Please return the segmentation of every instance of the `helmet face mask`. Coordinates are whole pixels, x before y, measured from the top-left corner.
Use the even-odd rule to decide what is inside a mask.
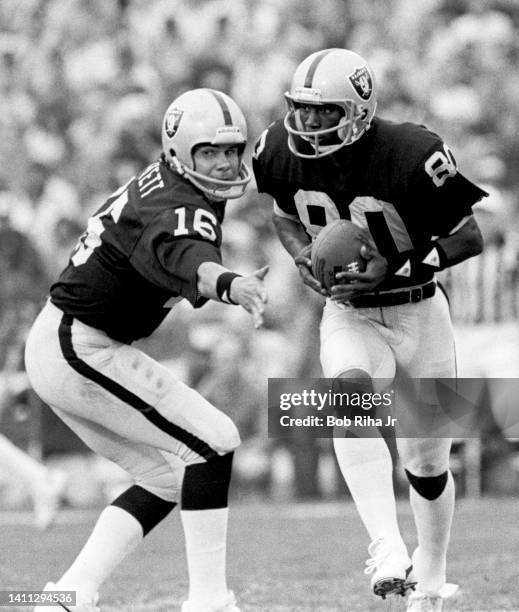
[[[316,159],[333,153],[344,147],[357,141],[369,128],[376,109],[376,101],[374,77],[368,65],[359,55],[344,49],[328,49],[310,55],[298,66],[294,74],[290,91],[284,93],[289,107],[283,123],[288,133],[288,146],[293,154],[308,159]],[[305,125],[301,117],[300,109],[302,105],[318,107],[332,105],[339,107],[345,113],[334,126],[313,130]],[[302,149],[300,138],[312,146],[313,152],[307,152],[308,147]]]
[[[165,113],[162,131],[162,145],[166,161],[179,173],[212,198],[221,200],[238,198],[242,195],[251,179],[251,172],[241,158],[247,141],[247,131],[245,119],[237,104],[228,96],[220,92],[209,89],[195,89],[187,92],[173,101]],[[240,154],[240,163],[238,176],[228,181],[211,177],[196,171],[193,158],[193,150],[200,145],[238,145]]]

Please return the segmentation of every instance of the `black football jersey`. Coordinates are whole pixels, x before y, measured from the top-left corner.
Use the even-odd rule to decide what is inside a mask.
[[[205,261],[221,263],[221,224],[224,213],[224,204],[211,203],[188,181],[159,161],[149,166],[110,196],[91,218],[72,255],[67,266],[51,289],[51,300],[57,307],[88,325],[104,331],[112,338],[127,343],[150,334],[158,327],[174,304],[182,298],[187,298],[195,308],[208,301],[197,293],[197,268]]]
[[[453,155],[440,137],[423,126],[410,123],[397,124],[376,117],[369,131],[356,143],[342,148],[332,155],[316,159],[303,159],[291,153],[287,144],[287,134],[282,121],[275,122],[264,131],[256,144],[253,159],[253,167],[259,191],[269,193],[275,200],[275,213],[300,221],[311,238],[315,238],[323,226],[339,218],[347,219],[368,230],[381,254],[387,256],[416,248],[436,237],[446,236],[470,214],[472,206],[487,194],[459,172]],[[387,278],[377,289],[381,290],[415,285],[431,280],[432,274],[422,274],[404,278],[395,276]],[[311,144],[303,141],[300,146],[307,146],[312,153]]]

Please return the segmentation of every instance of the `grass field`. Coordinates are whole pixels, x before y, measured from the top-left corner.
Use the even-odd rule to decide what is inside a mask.
[[[235,504],[231,510],[228,572],[230,585],[237,595],[242,612],[365,612],[404,609],[403,602],[386,604],[370,594],[367,577],[363,575],[367,538],[350,503],[327,504]],[[481,501],[460,501],[457,508],[451,547],[449,580],[462,585],[462,596],[445,604],[445,612],[466,611],[519,611],[519,500],[487,500]],[[170,517],[150,534],[140,549],[126,560],[103,588],[101,595],[101,612],[177,612],[185,596],[187,582],[181,529],[178,514]],[[65,511],[51,531],[39,533],[30,526],[30,514],[0,514],[0,589],[39,589],[48,579],[56,579],[71,561],[86,538],[98,513],[81,511]],[[401,525],[409,546],[414,546],[412,518],[406,503],[400,507]]]

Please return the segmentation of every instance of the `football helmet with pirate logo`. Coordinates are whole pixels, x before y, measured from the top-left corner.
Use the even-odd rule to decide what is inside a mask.
[[[244,115],[236,103],[224,93],[206,88],[187,91],[172,102],[165,113],[162,128],[162,144],[165,160],[178,172],[190,181],[199,189],[211,196],[221,199],[231,199],[241,197],[251,179],[251,172],[242,159],[247,140],[247,129]],[[193,158],[194,149],[199,145],[237,145],[240,159],[239,173],[234,179],[224,180],[206,176],[196,170]]]
[[[283,123],[288,133],[288,145],[292,153],[300,157],[312,159],[328,155],[356,141],[368,130],[376,110],[376,86],[373,74],[368,64],[360,55],[345,49],[332,48],[313,53],[301,62],[294,73],[290,89],[285,95],[289,108]],[[339,107],[342,116],[335,125],[321,129],[311,130],[306,127],[302,118],[302,110],[312,107]],[[311,143],[313,151],[304,146],[304,142]]]

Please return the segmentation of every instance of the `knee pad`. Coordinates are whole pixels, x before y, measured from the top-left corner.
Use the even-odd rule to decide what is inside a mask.
[[[361,426],[354,425],[339,433],[340,437],[377,437],[381,435],[394,446],[395,431],[392,426],[386,425],[378,427],[379,432],[376,431],[377,426],[366,423],[365,418],[380,419],[383,424],[390,423],[388,418],[392,416],[392,402],[383,396],[381,391],[374,392],[374,381],[366,371],[359,369],[351,369],[332,381],[332,389],[334,394],[344,394],[342,398],[334,395],[334,411],[336,416],[350,419],[355,423],[360,422]]]
[[[118,507],[126,511],[132,516],[141,524],[144,537],[148,533],[159,523],[163,520],[176,505],[176,503],[165,500],[157,496],[138,485],[134,485],[122,493],[111,505]]]
[[[356,399],[372,393],[373,389],[371,378],[367,372],[359,369],[353,369],[343,373],[332,380],[332,391],[334,395],[334,411],[337,416],[351,418],[357,415],[366,415],[368,412],[364,410]],[[337,399],[337,394],[344,396],[344,401]]]
[[[438,498],[443,492],[447,484],[448,478],[448,471],[443,472],[442,474],[436,476],[426,477],[417,476],[413,474],[406,469],[405,472],[408,479],[411,485],[415,490],[419,494],[427,500],[432,501]]]
[[[202,510],[224,508],[228,506],[228,492],[231,478],[233,453],[228,453],[205,462],[186,466],[181,495],[181,510]]]
[[[333,379],[333,386],[338,385],[339,387],[342,385],[355,385],[366,391],[371,391],[373,386],[371,375],[366,370],[358,368],[351,368],[343,371]]]

